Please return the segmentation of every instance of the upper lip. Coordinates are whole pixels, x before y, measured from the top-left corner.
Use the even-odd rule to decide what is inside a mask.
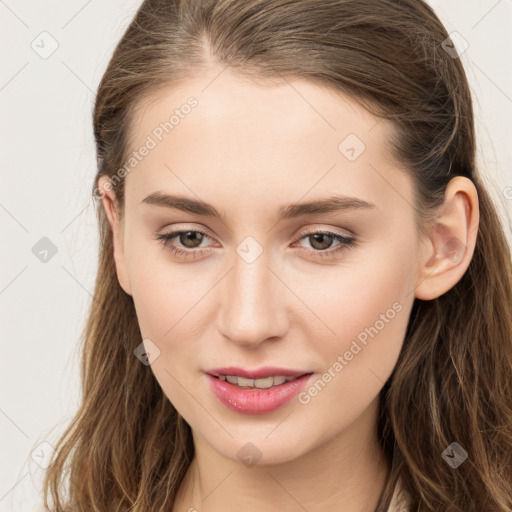
[[[213,368],[205,372],[211,375],[217,377],[221,375],[226,376],[237,376],[249,379],[260,379],[275,376],[280,376],[289,377],[300,376],[311,372],[275,367],[263,367],[251,370],[230,366],[232,367]]]

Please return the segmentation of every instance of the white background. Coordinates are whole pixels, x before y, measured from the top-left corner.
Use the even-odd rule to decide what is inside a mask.
[[[98,239],[96,221],[90,191],[96,170],[91,116],[94,93],[115,45],[140,4],[140,0],[108,0],[28,1],[0,0],[0,35],[2,48],[0,85],[1,119],[1,161],[0,218],[2,230],[0,285],[0,303],[2,335],[0,415],[1,446],[0,487],[0,511],[40,510],[38,488],[42,470],[34,460],[44,461],[50,445],[31,451],[41,442],[48,441],[52,444],[71,418],[78,404],[79,393],[78,338],[84,325],[95,277]],[[480,162],[485,162],[484,173],[504,219],[512,213],[511,129],[512,123],[512,103],[511,40],[512,0],[436,0],[431,2],[449,31],[457,31],[469,42],[469,48],[462,56],[474,94]],[[30,46],[42,31],[48,31],[60,46],[48,59],[42,59]],[[43,237],[48,237],[57,247],[58,253],[45,264],[32,254],[32,247]]]

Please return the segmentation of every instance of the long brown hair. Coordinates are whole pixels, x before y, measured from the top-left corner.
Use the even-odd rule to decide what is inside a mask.
[[[404,342],[396,367],[380,393],[379,435],[391,468],[377,511],[384,512],[399,476],[412,498],[413,511],[512,511],[512,271],[511,254],[500,218],[476,168],[474,120],[469,85],[460,59],[446,51],[447,32],[431,8],[421,0],[145,0],[118,44],[98,88],[94,111],[94,130],[99,168],[91,192],[98,197],[98,178],[104,174],[112,177],[120,214],[124,203],[124,182],[119,172],[126,160],[136,105],[160,88],[197,75],[207,66],[207,57],[252,79],[303,78],[348,94],[375,115],[391,121],[397,133],[391,142],[396,160],[406,165],[414,181],[421,230],[442,200],[448,180],[460,174],[472,180],[479,194],[480,222],[474,255],[465,274],[455,286],[436,300],[414,302]],[[147,366],[141,365],[132,352],[142,342],[133,301],[120,287],[114,266],[112,232],[100,202],[97,211],[100,232],[99,265],[92,304],[82,338],[82,403],[74,419],[59,440],[54,458],[44,477],[44,502],[47,511],[99,512],[171,510],[178,489],[195,453],[189,426],[170,403]],[[455,469],[441,455],[454,441],[468,453],[467,459]]]

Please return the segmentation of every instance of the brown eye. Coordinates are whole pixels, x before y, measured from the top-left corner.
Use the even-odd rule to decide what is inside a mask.
[[[183,244],[184,247],[190,248],[194,248],[200,245],[203,238],[203,234],[197,231],[186,231],[188,232],[183,232],[178,236],[179,242]]]
[[[332,235],[325,233],[315,233],[308,236],[310,240],[312,247],[317,250],[321,250],[328,249],[331,245],[334,239]]]
[[[299,239],[300,241],[304,240],[308,242],[309,247],[303,247],[303,249],[308,255],[323,258],[341,256],[343,252],[356,245],[356,239],[353,237],[347,237],[337,233],[326,231],[313,231],[315,232],[306,233]]]
[[[175,231],[168,233],[157,235],[156,239],[160,241],[167,250],[177,255],[186,257],[190,256],[192,258],[204,253],[205,247],[200,247],[200,245],[204,240],[210,238],[207,234],[199,230],[183,230],[181,231]]]

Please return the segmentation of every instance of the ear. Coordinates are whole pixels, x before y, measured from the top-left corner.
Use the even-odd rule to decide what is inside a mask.
[[[117,276],[120,285],[127,294],[132,295],[130,282],[128,276],[123,244],[123,230],[124,222],[120,219],[118,203],[110,181],[109,177],[104,175],[100,177],[97,184],[102,197],[102,204],[111,227],[113,234],[113,252]]]
[[[451,179],[447,186],[443,203],[439,208],[439,212],[429,231],[428,237],[423,242],[415,290],[415,297],[424,300],[431,300],[440,296],[452,288],[462,277],[469,266],[475,247],[479,223],[479,207],[477,190],[471,180],[465,177],[458,176]]]

